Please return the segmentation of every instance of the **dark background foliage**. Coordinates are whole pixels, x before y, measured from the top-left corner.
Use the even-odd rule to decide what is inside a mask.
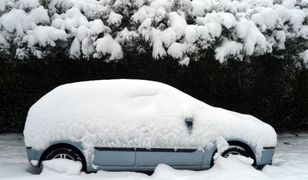
[[[247,60],[241,60],[230,59],[222,64],[214,59],[213,52],[208,51],[197,61],[193,61],[187,66],[180,66],[177,60],[171,59],[154,60],[150,54],[126,55],[121,61],[108,63],[101,59],[87,59],[72,60],[60,53],[55,54],[44,59],[17,60],[9,57],[0,57],[0,133],[7,132],[22,132],[28,111],[32,104],[45,94],[57,86],[66,83],[88,80],[123,78],[155,80],[169,84],[189,94],[194,97],[211,105],[253,115],[272,125],[279,131],[308,130],[308,70],[297,65],[288,58],[279,58],[268,55],[246,58]]]

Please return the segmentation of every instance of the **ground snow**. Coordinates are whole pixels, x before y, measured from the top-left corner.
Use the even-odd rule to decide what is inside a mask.
[[[81,171],[82,165],[80,162],[76,161],[69,160],[63,159],[51,159],[53,160],[48,160],[43,162],[43,169],[41,173],[41,176],[44,176],[52,174],[57,174],[74,175],[79,175]]]
[[[23,137],[19,134],[2,134],[0,137],[0,179],[9,180],[55,180],[53,179],[62,180],[97,180],[101,179],[110,180],[191,180],[215,180],[236,179],[251,180],[249,179],[276,180],[308,180],[308,134],[299,134],[299,136],[288,134],[278,136],[278,144],[275,150],[273,165],[264,167],[263,171],[257,171],[249,165],[253,162],[245,157],[231,156],[226,159],[219,156],[216,160],[213,168],[208,170],[200,171],[176,170],[166,165],[162,164],[157,167],[153,175],[149,176],[141,173],[129,172],[110,172],[100,171],[97,173],[88,174],[82,173],[78,175],[70,175],[54,172],[53,168],[49,168],[49,174],[37,174],[38,172],[30,166],[27,160],[25,147],[23,143]]]

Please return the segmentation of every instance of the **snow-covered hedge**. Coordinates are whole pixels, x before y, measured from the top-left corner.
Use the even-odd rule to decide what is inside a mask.
[[[138,53],[151,51],[153,57],[157,59],[169,56],[179,60],[181,64],[188,64],[190,60],[197,59],[200,53],[208,49],[214,50],[216,59],[222,61],[229,57],[241,58],[246,55],[258,55],[272,52],[276,50],[284,50],[287,41],[297,39],[308,40],[308,27],[307,23],[308,5],[308,0],[0,0],[0,52],[5,53],[14,53],[16,58],[28,58],[31,54],[41,58],[51,53],[50,47],[64,46],[67,50],[68,55],[72,58],[99,58],[103,57],[109,60],[121,59],[128,52]],[[307,53],[302,53],[299,57],[308,60]],[[305,47],[298,52],[304,51]]]

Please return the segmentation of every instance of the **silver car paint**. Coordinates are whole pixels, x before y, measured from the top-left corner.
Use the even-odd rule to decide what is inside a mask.
[[[143,150],[144,151],[138,151],[138,148],[133,150],[131,148],[128,150],[117,150],[119,149],[111,150],[99,150],[94,147],[94,158],[92,162],[87,162],[87,172],[95,172],[96,170],[123,171],[123,170],[130,171],[153,171],[158,164],[163,163],[171,166],[178,169],[182,169],[201,170],[211,168],[212,158],[216,150],[216,147],[214,147],[210,149],[197,149],[191,152],[179,152],[175,151],[171,152]],[[256,165],[259,166],[269,164],[271,164],[274,152],[274,148],[264,148],[262,152],[261,157],[256,159]],[[40,161],[42,155],[45,150],[36,150],[29,147],[27,149],[27,154],[29,161],[34,160]],[[51,144],[51,146],[57,144],[62,143],[71,145],[77,148],[83,153],[83,148],[81,144],[69,141],[59,141]],[[254,153],[256,152],[254,147],[250,147]]]

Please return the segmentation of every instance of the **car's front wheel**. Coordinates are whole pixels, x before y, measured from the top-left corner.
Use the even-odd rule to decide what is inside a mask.
[[[242,147],[240,146],[236,146],[232,145],[234,146],[230,146],[227,150],[222,153],[222,156],[226,158],[231,154],[234,155],[241,155],[247,157],[249,157],[253,159],[253,157],[251,157],[248,151]]]
[[[81,158],[78,153],[74,152],[74,150],[67,148],[57,148],[53,150],[48,154],[47,155],[45,159],[45,160],[58,159],[66,159],[76,161],[80,161],[80,162],[82,161]]]
[[[82,169],[80,170],[87,172],[87,167],[86,160],[81,151],[78,149],[70,145],[64,144],[56,144],[52,146],[51,146],[47,149],[45,151],[42,155],[40,161],[39,160],[39,165],[41,165],[42,161],[54,159],[66,159],[74,161],[78,161],[81,162],[82,166]]]

